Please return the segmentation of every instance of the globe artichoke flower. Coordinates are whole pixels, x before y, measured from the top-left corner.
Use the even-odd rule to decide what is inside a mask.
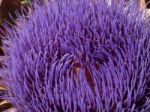
[[[33,3],[34,8],[35,10],[30,14],[28,18],[20,17],[19,25],[13,27],[13,29],[7,29],[7,36],[4,42],[3,48],[5,52],[5,56],[3,58],[3,62],[5,66],[1,71],[2,76],[8,88],[8,95],[4,97],[11,102],[13,106],[17,108],[19,112],[53,112],[51,111],[60,112],[132,112],[136,111],[145,112],[150,110],[150,97],[149,93],[150,81],[150,33],[149,28],[150,26],[143,13],[139,13],[135,5],[127,4],[122,0],[119,2],[112,1],[109,3],[103,0],[56,0],[52,1],[48,1],[42,5],[38,5],[38,3]]]
[[[12,26],[14,18],[15,20],[16,18],[17,17],[15,13],[16,13],[17,10],[18,14],[21,10],[21,7],[27,8],[25,7],[28,5],[29,1],[27,0],[0,0],[0,56],[4,55],[4,53],[1,47],[2,45],[3,36],[5,39],[4,35],[5,37],[5,27],[4,29],[3,25],[6,21],[10,23],[11,25],[9,26]],[[12,107],[12,106],[9,102],[2,98],[3,96],[3,95],[7,94],[7,88],[6,88],[3,80],[0,76],[0,112],[3,112],[8,109]],[[0,62],[0,68],[4,66],[1,63]],[[12,19],[13,17],[13,21]]]

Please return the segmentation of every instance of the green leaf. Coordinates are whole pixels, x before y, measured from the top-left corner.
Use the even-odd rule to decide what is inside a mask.
[[[22,0],[21,3],[23,5],[28,5],[29,4],[29,0]]]

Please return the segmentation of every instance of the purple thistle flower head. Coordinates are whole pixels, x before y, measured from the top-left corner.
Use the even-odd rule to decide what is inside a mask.
[[[149,24],[141,12],[141,15],[134,6],[120,1],[120,3],[113,1],[109,4],[103,0],[55,0],[53,1],[48,1],[42,6],[35,3],[34,5],[35,9],[27,19],[21,17],[19,22],[21,25],[9,30],[7,36],[4,46],[5,55],[4,59],[4,63],[6,66],[1,73],[8,87],[8,95],[6,98],[21,112],[89,112],[129,112],[138,111],[145,112],[150,110],[150,98],[149,94],[150,78],[150,37]]]

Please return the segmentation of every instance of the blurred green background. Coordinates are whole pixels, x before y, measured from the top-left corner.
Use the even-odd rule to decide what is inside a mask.
[[[13,18],[14,16],[14,20],[16,18],[14,12],[16,11],[20,11],[21,6],[27,6],[29,4],[29,0],[0,0],[1,1],[0,10],[0,23],[1,25],[4,21],[5,20],[9,21],[10,23],[12,21],[10,17],[10,13],[12,16]]]

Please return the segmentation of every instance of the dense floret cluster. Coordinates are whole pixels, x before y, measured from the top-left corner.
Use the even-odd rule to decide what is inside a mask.
[[[113,1],[109,4],[103,0],[55,0],[53,1],[48,1],[42,6],[35,3],[34,6],[35,9],[28,18],[22,17],[19,22],[19,26],[15,26],[13,29],[9,30],[4,45],[5,56],[3,57],[6,67],[1,70],[2,76],[6,81],[8,88],[8,96],[5,97],[21,112],[89,112],[138,112],[136,111],[147,112],[150,108],[150,98],[149,94],[150,80],[150,37],[149,24],[143,15],[143,13],[139,13],[135,6],[127,4],[124,2],[120,1],[120,3]]]

